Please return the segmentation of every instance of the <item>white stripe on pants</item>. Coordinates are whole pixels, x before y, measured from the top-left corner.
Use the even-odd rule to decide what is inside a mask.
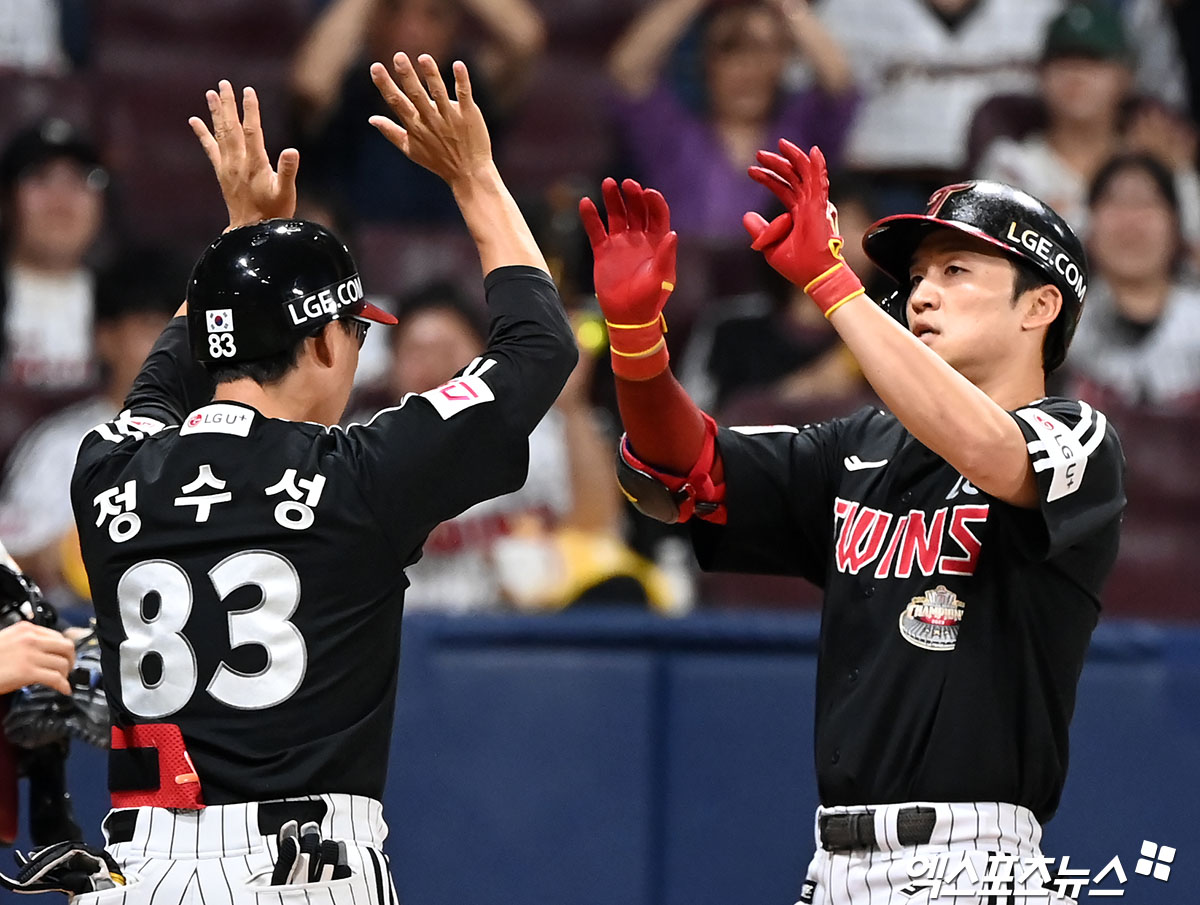
[[[341,880],[285,886],[269,886],[277,852],[277,836],[263,836],[258,829],[258,802],[211,806],[195,812],[146,807],[136,808],[136,823],[132,839],[106,846],[126,874],[127,886],[74,897],[71,905],[399,905],[382,845],[387,835],[380,802],[367,797],[328,793],[296,801],[322,800],[327,809],[320,823],[322,838],[345,842],[352,876]]]
[[[1035,859],[1040,859],[1041,826],[1027,808],[999,802],[955,803],[910,802],[890,805],[818,808],[815,831],[817,851],[808,869],[805,888],[812,887],[812,897],[801,900],[812,905],[920,905],[943,902],[953,905],[1007,905],[1011,902],[1044,905],[1071,905],[1073,900],[1055,894],[1029,893],[1042,888],[1045,879],[1035,867]],[[822,848],[819,825],[822,815],[865,813],[873,810],[877,850],[830,853]],[[936,810],[935,824],[928,844],[900,846],[897,832],[897,818],[902,809],[916,806]],[[998,869],[1012,879],[1008,882],[994,879]],[[1000,860],[990,857],[996,854],[1012,857]],[[1053,864],[1046,864],[1047,871],[1053,874]]]

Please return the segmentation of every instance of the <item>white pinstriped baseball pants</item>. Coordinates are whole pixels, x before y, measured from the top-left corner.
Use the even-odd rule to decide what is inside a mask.
[[[1040,857],[1041,826],[1028,808],[996,802],[952,803],[911,802],[900,804],[854,807],[818,808],[815,829],[817,851],[807,870],[805,905],[975,905],[1074,905],[1074,900],[1053,893],[1031,895],[1030,890],[1040,889],[1045,881],[1028,866]],[[830,852],[822,848],[818,821],[823,815],[860,813],[873,810],[878,851]],[[896,823],[900,810],[916,805],[935,809],[937,818],[928,844],[899,846]],[[987,880],[989,856],[994,853],[1017,857],[1011,868],[1014,879],[1030,874],[1025,883],[1012,882],[1013,894],[990,895],[987,891],[1003,885]],[[934,882],[938,873],[954,878],[941,884]]]
[[[127,886],[73,897],[72,905],[399,905],[382,845],[387,834],[380,801],[338,793],[310,797],[325,802],[326,812],[320,823],[322,838],[346,842],[351,877],[327,882],[281,886],[268,886],[277,853],[277,838],[258,831],[258,802],[216,806],[193,811],[146,807],[138,808],[131,840],[108,844],[107,849],[126,872]]]

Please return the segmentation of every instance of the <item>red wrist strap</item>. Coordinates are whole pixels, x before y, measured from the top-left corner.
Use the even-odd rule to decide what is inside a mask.
[[[862,282],[844,261],[840,261],[804,286],[804,291],[822,311],[827,318],[842,305],[865,292]]]
[[[673,493],[680,495],[678,523],[686,522],[694,514],[703,520],[719,524],[726,524],[727,515],[724,503],[726,486],[724,481],[718,484],[714,483],[712,473],[717,457],[716,442],[717,424],[707,413],[701,413],[705,423],[705,433],[702,446],[697,460],[686,477],[671,474],[658,469],[640,460],[634,453],[625,434],[621,440],[620,453],[629,465],[654,477]]]
[[[612,357],[613,374],[624,379],[638,381],[650,379],[666,369],[669,359],[665,338],[667,330],[665,318],[661,313],[656,320],[646,323],[629,325],[612,323],[606,320]]]

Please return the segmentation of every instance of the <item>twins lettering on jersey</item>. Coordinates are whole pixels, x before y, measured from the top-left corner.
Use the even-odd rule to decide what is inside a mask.
[[[931,514],[915,509],[901,515],[872,508],[859,502],[838,497],[835,501],[835,563],[839,572],[856,575],[872,567],[876,579],[896,578],[906,579],[916,574],[924,575],[969,576],[974,574],[982,546],[976,528],[987,521],[989,507],[985,504],[968,504],[941,507]]]

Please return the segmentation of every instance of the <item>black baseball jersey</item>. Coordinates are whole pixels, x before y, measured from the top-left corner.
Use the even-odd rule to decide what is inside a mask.
[[[417,560],[430,529],[481,500],[518,489],[526,479],[529,434],[554,401],[577,360],[574,341],[552,280],[534,267],[505,267],[490,273],[485,283],[492,320],[487,350],[454,379],[346,429],[269,418],[242,404],[210,401],[214,387],[202,368],[190,360],[184,317],[169,324],[138,378],[119,419],[92,430],[81,445],[71,493],[97,616],[107,696],[117,725],[177,724],[190,753],[206,805],[333,792],[382,797],[388,755],[398,664],[404,568]]]
[[[825,806],[927,801],[1001,801],[1026,806],[1043,822],[1054,815],[1068,764],[1068,726],[1084,656],[1098,618],[1101,587],[1115,560],[1123,503],[1123,457],[1116,434],[1101,413],[1080,402],[1050,397],[1011,413],[1026,438],[1041,498],[1038,509],[1015,508],[981,492],[912,436],[894,416],[870,407],[844,419],[803,427],[722,429],[717,439],[726,474],[728,525],[692,521],[694,543],[703,568],[804,576],[825,589],[819,652],[815,746],[820,797]]]

